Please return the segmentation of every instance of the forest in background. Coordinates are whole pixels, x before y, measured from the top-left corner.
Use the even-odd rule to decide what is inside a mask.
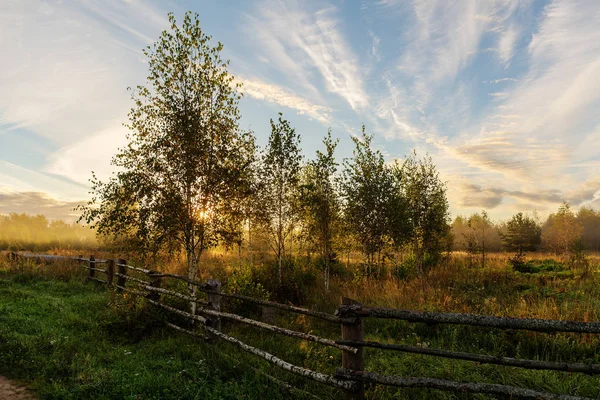
[[[492,221],[485,210],[468,216],[460,215],[456,216],[451,224],[450,236],[451,250],[472,253],[491,252],[519,252],[519,242],[525,252],[539,251],[562,254],[579,244],[585,251],[600,252],[600,212],[590,207],[582,207],[575,211],[565,202],[558,210],[543,220],[535,213],[518,213],[506,220]],[[31,251],[57,249],[118,249],[121,245],[106,238],[97,239],[95,231],[80,223],[68,223],[61,220],[49,220],[42,214],[34,215],[12,213],[0,216],[0,250],[27,250]],[[270,252],[268,240],[264,233],[256,232],[252,244],[252,235],[246,222],[237,250],[246,253],[249,245],[253,245],[255,252]],[[294,253],[307,254],[315,251],[307,240],[301,233],[303,229],[298,229],[298,236],[289,239],[291,244],[296,243]],[[339,244],[350,243],[348,249],[352,254],[362,251],[359,245],[352,246],[352,238],[343,236],[349,232],[340,232]],[[520,242],[513,237],[518,233]]]
[[[61,220],[49,220],[43,215],[34,215],[11,213],[6,215],[0,214],[0,250],[14,250],[44,251],[56,248],[65,249],[92,249],[97,246],[96,233],[88,227],[75,223],[68,223]]]

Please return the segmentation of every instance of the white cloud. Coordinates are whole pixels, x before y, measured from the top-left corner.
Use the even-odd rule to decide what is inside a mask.
[[[84,138],[70,145],[65,146],[50,156],[48,164],[45,168],[45,172],[53,174],[67,177],[75,182],[87,185],[92,175],[92,170],[101,181],[108,179],[113,169],[110,163],[113,155],[116,154],[117,150],[127,144],[126,138],[127,129],[116,122],[113,126]]]
[[[308,10],[305,3],[294,1],[285,3],[281,1],[268,1],[260,8],[258,17],[251,17],[252,29],[261,32],[260,36],[266,44],[271,56],[281,61],[284,72],[286,66],[290,66],[290,73],[294,76],[300,76],[304,82],[310,82],[311,68],[319,72],[328,91],[341,96],[354,109],[365,107],[368,103],[368,97],[363,87],[358,60],[338,29],[340,22],[336,17],[337,10],[331,7]],[[314,87],[311,82],[305,86]]]
[[[503,62],[505,66],[508,66],[513,57],[516,43],[518,38],[518,30],[514,25],[510,25],[506,31],[501,35],[498,44],[498,51],[500,60]]]
[[[298,114],[304,114],[325,124],[329,122],[332,109],[328,107],[314,104],[303,98],[302,98],[279,86],[264,82],[255,78],[247,79],[236,76],[236,81],[243,84],[241,92],[257,99],[271,102],[296,110]]]
[[[65,201],[81,199],[87,197],[88,187],[46,173],[40,172],[25,168],[19,166],[9,162],[0,160],[0,190],[4,191],[19,192],[43,192],[47,193],[53,197]]]
[[[0,69],[0,82],[4,95],[0,97],[0,113],[4,125],[9,128],[24,127],[63,145],[68,144],[91,132],[104,128],[106,118],[122,114],[129,104],[129,98],[126,87],[135,83],[136,72],[143,70],[138,56],[113,40],[106,26],[97,20],[102,19],[145,39],[148,38],[132,27],[134,22],[152,15],[143,4],[108,1],[93,11],[68,3],[22,2],[3,2],[0,6],[0,51],[11,56],[2,58]],[[148,43],[139,40],[133,42],[136,47],[140,48]],[[153,30],[153,26],[146,25],[146,30]],[[91,7],[93,3],[81,3]]]
[[[61,148],[50,156],[44,171],[86,184],[91,170],[107,172],[111,153],[120,139],[120,123],[125,121],[131,102],[127,87],[143,83],[146,67],[142,62],[141,51],[167,22],[166,13],[141,2],[125,2],[110,0],[100,6],[92,2],[3,2],[0,6],[0,52],[11,55],[0,60],[0,84],[4,95],[0,97],[0,125],[5,129],[25,128],[49,139]],[[46,185],[26,189],[36,192]],[[50,190],[54,197],[60,197],[59,193]]]

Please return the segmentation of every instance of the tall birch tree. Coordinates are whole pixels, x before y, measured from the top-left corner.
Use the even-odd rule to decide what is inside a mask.
[[[100,234],[117,236],[125,232],[135,238],[141,252],[155,251],[168,243],[185,252],[187,261],[187,277],[196,279],[201,254],[220,240],[233,241],[239,236],[243,213],[239,206],[248,194],[247,177],[254,153],[254,137],[239,130],[238,87],[227,70],[229,62],[221,59],[222,43],[212,44],[211,38],[202,31],[197,13],[187,12],[180,27],[172,13],[168,15],[170,28],[162,32],[159,40],[144,50],[149,70],[146,85],[137,86],[132,92],[133,106],[129,114],[128,144],[113,157],[112,164],[116,171],[107,183],[92,177],[93,200],[83,208],[82,219],[94,224]],[[190,291],[195,295],[195,286],[190,285]]]
[[[271,246],[276,255],[278,266],[278,279],[280,284],[282,283],[283,269],[283,259],[285,251],[286,239],[292,234],[298,215],[296,203],[297,199],[298,187],[302,158],[300,151],[300,137],[280,112],[277,123],[271,119],[271,132],[263,158],[262,169],[262,191],[260,195],[262,206],[262,223],[269,233],[271,241]]]

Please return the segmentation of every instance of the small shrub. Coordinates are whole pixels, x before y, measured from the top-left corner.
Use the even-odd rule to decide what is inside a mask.
[[[254,275],[250,266],[244,263],[239,269],[234,270],[227,280],[226,287],[226,293],[237,294],[264,300],[268,300],[270,296],[269,291],[260,283],[256,282]],[[233,300],[231,303],[234,312],[244,315],[254,315],[259,311],[260,307],[256,304],[245,301],[237,300]]]
[[[509,262],[515,271],[522,273],[532,273],[555,272],[561,272],[565,270],[564,265],[556,260],[550,259],[536,260],[532,260],[524,261],[524,253],[517,253],[515,256],[509,259]]]
[[[407,258],[400,263],[396,265],[392,268],[392,273],[394,278],[400,280],[405,280],[414,275],[417,266],[415,257],[413,255],[409,255]]]

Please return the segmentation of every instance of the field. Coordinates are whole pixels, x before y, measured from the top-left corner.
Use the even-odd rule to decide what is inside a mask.
[[[130,296],[111,294],[101,287],[83,283],[83,273],[74,265],[55,265],[9,264],[3,261],[0,274],[0,374],[27,382],[41,398],[128,398],[132,399],[225,398],[289,398],[288,394],[274,388],[250,367],[263,370],[323,398],[335,398],[339,393],[278,371],[224,343],[205,343],[168,330],[162,323],[164,315]],[[236,253],[210,253],[204,261],[203,278],[216,277],[223,280],[226,291],[293,301],[309,308],[332,312],[338,307],[340,296],[350,297],[366,305],[432,311],[448,311],[503,316],[588,321],[600,321],[600,279],[596,270],[600,260],[596,254],[590,257],[591,270],[570,270],[564,261],[545,254],[528,255],[534,266],[529,273],[515,272],[508,263],[509,254],[501,253],[491,255],[485,268],[467,266],[467,254],[455,253],[446,262],[423,277],[373,279],[346,272],[333,278],[329,293],[325,292],[320,274],[296,260],[293,282],[282,295],[268,279],[271,266],[268,261],[258,259],[252,270]],[[431,326],[394,321],[367,319],[365,326],[367,340],[511,357],[571,362],[600,363],[599,339],[591,335],[533,333],[454,326]],[[567,393],[596,398],[600,397],[600,379],[584,375],[545,371],[535,371],[372,349],[366,349],[366,370],[393,375],[434,377],[468,381],[499,383],[558,393]],[[224,330],[297,365],[333,374],[340,363],[340,351],[311,343],[255,331],[247,327],[224,323]],[[368,398],[431,399],[484,399],[490,396],[449,393],[426,389],[400,390],[375,386],[368,389]],[[272,316],[278,325],[335,339],[340,337],[339,327],[293,315],[278,313]],[[258,318],[259,311],[231,302],[225,307]],[[181,268],[177,261],[163,267],[175,273]],[[349,270],[358,269],[353,259]]]

